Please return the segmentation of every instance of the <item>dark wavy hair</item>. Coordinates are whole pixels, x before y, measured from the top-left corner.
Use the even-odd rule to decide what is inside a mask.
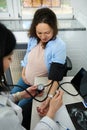
[[[1,22],[0,25],[0,86],[3,86],[3,84],[6,84],[6,80],[4,75],[3,60],[4,57],[9,55],[10,54],[11,54],[14,49],[16,45],[16,39],[12,32],[8,29],[5,27],[5,24],[4,26]]]
[[[36,34],[36,26],[40,23],[45,23],[49,25],[53,30],[53,38],[55,38],[58,32],[58,30],[57,23],[58,25],[57,20],[55,13],[50,9],[46,7],[45,8],[41,8],[36,11],[34,15],[34,17],[32,21],[31,26],[28,32],[28,36],[30,37],[34,37],[38,39],[36,40],[39,40]]]

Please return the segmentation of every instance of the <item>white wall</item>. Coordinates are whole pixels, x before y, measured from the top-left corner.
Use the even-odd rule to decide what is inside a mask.
[[[71,0],[71,4],[74,9],[77,10],[81,10],[79,11],[85,15],[87,15],[87,0]]]
[[[71,5],[72,5],[75,17],[87,28],[87,0],[71,0]]]
[[[72,67],[73,65],[72,71],[69,72],[68,75],[72,76],[76,74],[80,69],[82,67],[84,67],[87,71],[87,55],[86,57],[87,53],[87,31],[61,31],[63,32],[59,32],[60,37],[66,42],[67,55],[69,56],[72,62]]]
[[[27,43],[29,38],[28,39],[27,31],[13,31],[14,34],[16,38],[18,44],[20,44]]]
[[[84,67],[87,71],[87,31],[86,29],[86,31],[74,31],[64,32],[60,33],[60,34],[66,42],[67,44],[67,53],[71,58],[73,64],[73,68],[72,72],[69,73],[69,75],[73,75],[81,68],[79,67]],[[71,0],[71,4],[73,8],[74,12],[75,18],[78,19],[79,22],[83,24],[86,28],[87,29],[87,4],[87,0]]]

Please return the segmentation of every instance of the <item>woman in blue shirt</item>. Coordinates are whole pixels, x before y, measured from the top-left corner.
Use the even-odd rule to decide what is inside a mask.
[[[37,76],[48,76],[49,81],[47,82],[51,82],[51,80],[54,80],[47,99],[42,103],[41,102],[41,106],[39,106],[37,110],[39,113],[42,116],[46,114],[48,110],[50,101],[53,96],[55,95],[55,91],[57,90],[58,86],[58,81],[60,81],[61,80],[63,76],[66,58],[66,46],[64,42],[64,41],[61,40],[58,35],[57,19],[55,14],[51,9],[47,8],[39,8],[35,13],[28,33],[29,39],[28,45],[25,57],[24,58],[21,62],[21,64],[23,68],[22,73],[22,77],[19,79],[18,84],[18,85],[22,86],[26,89],[27,87],[32,86],[34,82],[34,78]],[[22,106],[31,100],[30,98],[28,99],[24,99],[19,102],[18,103],[19,106]],[[11,92],[12,93],[14,93],[18,91],[21,91],[21,89],[14,86],[14,87]],[[56,70],[57,68],[57,72]]]

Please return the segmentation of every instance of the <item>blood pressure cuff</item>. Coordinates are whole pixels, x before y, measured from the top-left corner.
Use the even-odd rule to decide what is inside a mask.
[[[61,81],[62,80],[66,70],[66,62],[64,65],[59,63],[52,63],[50,69],[48,76],[48,79],[55,81]]]

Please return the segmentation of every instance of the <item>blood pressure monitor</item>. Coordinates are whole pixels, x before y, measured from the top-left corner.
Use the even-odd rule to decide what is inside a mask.
[[[37,87],[37,90],[39,93],[43,91],[44,89],[44,85],[43,84],[39,84]]]

